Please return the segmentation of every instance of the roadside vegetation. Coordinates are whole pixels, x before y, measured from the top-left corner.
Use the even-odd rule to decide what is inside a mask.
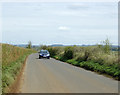
[[[46,49],[50,52],[51,56],[52,57],[56,59],[61,61],[66,62],[73,65],[84,68],[88,70],[89,70],[102,74],[108,75],[114,78],[115,79],[120,80],[120,64],[118,62],[118,51],[113,51],[111,47],[111,45],[108,39],[107,38],[104,42],[103,40],[103,44],[99,44],[95,46],[89,46],[85,47],[79,46],[74,46],[58,47],[53,47],[47,46],[49,47],[44,46],[40,47]]]
[[[25,48],[31,49],[32,47],[32,43],[33,42],[29,41],[27,47]]]
[[[5,93],[9,92],[10,91],[10,87],[14,82],[17,76],[20,72],[23,66],[25,60],[27,56],[36,51],[33,51],[35,50],[23,48],[14,46],[7,44],[2,44],[2,92]]]

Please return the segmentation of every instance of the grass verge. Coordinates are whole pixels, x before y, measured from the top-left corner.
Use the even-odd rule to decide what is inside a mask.
[[[88,70],[96,72],[100,74],[103,74],[113,78],[117,80],[120,80],[120,69],[119,64],[104,64],[96,63],[92,61],[84,61],[80,62],[74,59],[71,59],[67,60],[59,56],[55,56],[52,58],[54,58],[61,61],[66,62],[75,66],[81,67]]]
[[[29,49],[28,49],[17,47],[10,45],[6,44],[2,44],[2,93],[9,93],[11,90],[10,86],[11,88],[11,86],[15,81],[17,77],[17,76],[20,72],[24,64],[24,62],[27,56],[36,51]]]

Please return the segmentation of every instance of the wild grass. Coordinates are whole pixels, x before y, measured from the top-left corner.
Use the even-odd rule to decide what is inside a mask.
[[[30,54],[34,52],[35,52],[35,51],[31,49],[27,49],[14,46],[7,44],[2,44],[2,92],[5,93],[9,92],[9,88],[14,82],[16,78],[16,77],[19,73],[24,63],[26,57]]]

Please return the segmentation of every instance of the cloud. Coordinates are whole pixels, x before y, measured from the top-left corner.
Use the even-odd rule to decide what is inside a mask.
[[[68,6],[69,9],[76,10],[85,10],[90,8],[90,7],[89,3],[84,4],[86,3],[73,3],[73,4]]]
[[[70,28],[65,26],[60,26],[58,29],[63,31],[70,30]]]

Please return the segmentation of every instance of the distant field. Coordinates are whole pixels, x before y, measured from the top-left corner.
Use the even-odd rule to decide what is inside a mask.
[[[10,91],[9,85],[10,87],[14,82],[16,78],[16,77],[19,73],[22,67],[27,56],[32,53],[35,52],[35,51],[31,49],[27,49],[14,46],[7,44],[2,44],[2,88],[3,88],[2,92],[5,93]]]

